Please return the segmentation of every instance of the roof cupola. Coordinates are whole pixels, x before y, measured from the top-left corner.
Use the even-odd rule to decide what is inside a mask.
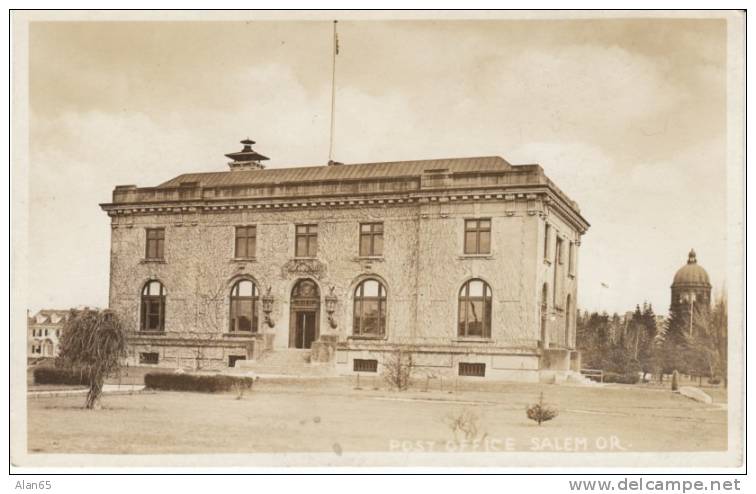
[[[231,170],[232,171],[257,170],[261,170],[265,168],[265,166],[259,162],[270,159],[254,151],[251,146],[256,143],[248,138],[239,142],[243,145],[243,149],[237,152],[224,155],[232,160],[228,164]]]

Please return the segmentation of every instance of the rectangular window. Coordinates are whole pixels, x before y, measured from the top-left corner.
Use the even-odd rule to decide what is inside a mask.
[[[310,224],[308,225],[296,225],[295,246],[295,257],[317,257],[317,225]]]
[[[163,302],[161,297],[143,297],[143,319],[142,330],[149,331],[163,331]]]
[[[353,368],[354,372],[369,372],[376,373],[378,364],[377,360],[373,359],[353,359]]]
[[[146,259],[164,259],[164,234],[165,236],[164,228],[148,228],[146,231]]]
[[[562,253],[563,239],[558,236],[556,238],[556,243],[553,272],[554,276],[553,285],[553,298],[552,303],[555,308],[562,308],[562,302],[563,270],[563,257]]]
[[[383,256],[383,223],[360,223],[360,246],[359,248],[360,256]]]
[[[465,220],[465,229],[464,254],[490,254],[491,228],[491,223],[490,219],[472,219],[470,220]]]
[[[44,336],[48,336],[48,329],[45,329],[44,332]]]
[[[257,332],[258,325],[257,304],[257,297],[232,297],[230,303],[230,311],[231,315],[230,322],[230,332],[240,331]]]
[[[547,223],[545,226],[544,242],[543,249],[543,256],[544,260],[549,260],[550,254],[550,242],[551,230],[551,226]]]
[[[254,258],[256,254],[256,226],[236,226],[235,245],[235,258]]]
[[[485,377],[485,363],[467,363],[459,362],[459,371],[458,376]]]
[[[568,262],[568,274],[574,277],[575,273],[575,245],[574,241],[569,243]]]
[[[234,368],[236,364],[237,361],[242,360],[246,360],[246,356],[230,355],[229,354],[228,361],[228,365],[230,368]]]
[[[159,354],[156,352],[143,352],[139,354],[139,364],[158,364],[159,360]]]

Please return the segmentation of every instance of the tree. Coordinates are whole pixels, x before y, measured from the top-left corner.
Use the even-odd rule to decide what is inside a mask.
[[[688,332],[688,319],[682,316],[673,306],[669,312],[669,316],[666,323],[665,331],[663,340],[657,348],[658,354],[657,358],[659,363],[660,371],[665,374],[669,374],[676,370],[684,373],[688,373],[688,363],[686,357],[688,342],[687,334]]]
[[[647,374],[653,372],[654,368],[654,346],[657,335],[656,318],[651,305],[644,301],[642,311],[640,306],[636,306],[636,309],[629,324],[628,336],[630,345],[628,349],[631,353],[633,361],[643,374],[642,378],[645,381]]]
[[[389,353],[384,360],[383,367],[383,376],[388,384],[399,391],[403,391],[409,387],[414,366],[411,352],[399,346],[397,349]]]
[[[606,313],[601,314],[595,313],[583,313],[578,320],[576,335],[576,343],[577,347],[581,352],[584,366],[588,368],[603,368],[605,363],[606,355],[611,345],[611,331],[609,317]]]
[[[727,297],[725,293],[717,299],[711,312],[709,328],[712,342],[717,358],[717,372],[715,375],[721,377],[725,387],[727,386],[728,364],[728,356],[727,352],[728,340],[728,320]]]
[[[117,373],[120,369],[121,361],[126,355],[125,349],[126,345],[125,334],[122,323],[114,312],[107,310],[100,311],[92,309],[72,310],[61,337],[59,357],[56,364],[65,368],[73,369],[82,374],[89,385],[85,406],[88,409],[99,409],[104,380],[107,376]]]

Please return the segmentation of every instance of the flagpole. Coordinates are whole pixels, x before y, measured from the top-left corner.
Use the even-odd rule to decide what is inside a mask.
[[[332,80],[331,103],[330,139],[329,140],[329,152],[328,161],[330,165],[333,161],[334,142],[335,124],[335,85],[336,63],[336,56],[338,52],[337,21],[338,20],[333,20],[333,44],[332,67]]]

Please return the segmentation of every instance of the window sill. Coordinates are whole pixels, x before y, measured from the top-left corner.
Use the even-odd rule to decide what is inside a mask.
[[[229,262],[233,263],[240,262],[257,262],[256,257],[235,257],[229,260]]]
[[[236,338],[245,338],[254,337],[260,334],[261,333],[249,331],[236,331],[238,332],[223,333],[222,335],[223,337]]]
[[[136,333],[136,334],[146,336],[165,336],[165,331],[155,330],[141,330]]]
[[[308,256],[306,257],[294,256],[293,259],[293,260],[298,261],[309,261],[316,260],[318,256],[314,256],[310,257]]]
[[[150,258],[147,258],[140,260],[140,264],[165,264],[167,263],[165,259],[159,258],[153,258],[155,259]]]
[[[386,335],[374,335],[376,336],[368,335],[351,335],[346,338],[349,340],[369,340],[367,341],[374,340],[385,340],[387,339]]]
[[[465,254],[458,256],[458,259],[462,260],[469,259],[479,259],[490,260],[494,259],[493,255],[489,253],[487,254]]]
[[[452,341],[460,343],[491,343],[494,341],[490,338],[480,337],[469,337],[459,336]]]
[[[379,256],[358,256],[354,259],[357,261],[377,261],[381,262],[385,260],[383,256]]]

